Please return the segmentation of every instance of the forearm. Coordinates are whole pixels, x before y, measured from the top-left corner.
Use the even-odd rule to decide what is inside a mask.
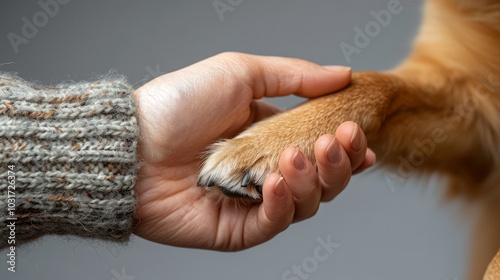
[[[108,78],[94,82],[58,85],[54,87],[40,87],[17,78],[0,73],[0,211],[1,231],[0,248],[7,246],[8,229],[5,225],[8,217],[15,219],[16,246],[46,234],[67,234],[120,241],[126,241],[130,234],[135,205],[134,188],[136,176],[136,150],[138,129],[131,89],[122,78]],[[10,188],[15,194],[15,208],[12,213],[8,211],[8,192],[10,184],[8,178],[8,165],[15,166],[15,189]]]

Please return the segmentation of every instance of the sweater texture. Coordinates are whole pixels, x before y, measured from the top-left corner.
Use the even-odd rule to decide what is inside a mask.
[[[47,234],[67,234],[125,242],[130,236],[135,206],[134,188],[136,177],[136,155],[138,128],[131,87],[120,77],[110,77],[91,82],[72,83],[46,87],[25,81],[16,76],[0,73],[0,225],[0,248],[13,245],[17,246]],[[9,243],[15,233],[15,244]]]

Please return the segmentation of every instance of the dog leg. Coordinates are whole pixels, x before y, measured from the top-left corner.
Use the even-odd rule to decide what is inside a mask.
[[[209,155],[204,164],[199,177],[199,185],[221,187],[224,193],[237,194],[254,198],[260,198],[260,189],[266,177],[272,172],[278,172],[278,159],[283,150],[289,146],[296,146],[312,161],[314,161],[313,144],[320,135],[327,133],[333,133],[339,124],[346,120],[356,120],[367,131],[378,131],[396,90],[394,83],[395,78],[388,75],[373,73],[365,73],[357,75],[350,87],[341,93],[316,99],[306,103],[290,111],[256,124],[235,138],[215,144],[209,151]]]
[[[480,146],[481,141],[474,130],[480,128],[477,111],[472,108],[461,113],[454,107],[460,107],[463,96],[470,86],[466,80],[445,81],[452,76],[449,70],[446,76],[441,76],[442,81],[431,84],[424,84],[410,76],[408,71],[390,73],[355,73],[351,86],[340,92],[312,100],[294,109],[256,124],[233,139],[222,141],[212,146],[200,172],[199,186],[218,186],[227,194],[260,199],[260,187],[271,172],[278,172],[278,162],[281,151],[290,146],[298,147],[314,164],[313,144],[319,136],[328,133],[333,134],[338,126],[343,122],[349,120],[356,121],[366,133],[369,144],[377,153],[382,162],[396,167],[401,158],[407,158],[411,162],[416,162],[414,167],[419,170],[435,170],[452,173],[458,170],[463,171],[472,179],[477,179],[489,171],[488,151]],[[472,170],[464,170],[471,162],[478,163]],[[457,91],[449,84],[462,85],[461,91]],[[414,153],[426,145],[427,151]],[[471,136],[464,139],[463,135]]]

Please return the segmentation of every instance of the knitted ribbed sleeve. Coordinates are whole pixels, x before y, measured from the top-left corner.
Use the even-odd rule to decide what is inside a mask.
[[[118,241],[127,241],[130,235],[135,203],[133,188],[136,177],[136,150],[138,130],[132,91],[123,78],[106,78],[92,82],[65,84],[49,87],[44,87],[27,82],[15,76],[0,73],[0,216],[1,227],[0,248],[11,245],[13,238],[16,246],[46,234],[67,234]]]

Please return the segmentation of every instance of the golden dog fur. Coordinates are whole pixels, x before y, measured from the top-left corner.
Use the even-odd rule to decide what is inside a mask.
[[[310,101],[294,109],[257,124],[234,139],[217,144],[212,150],[201,172],[200,179],[208,174],[217,179],[221,186],[240,180],[243,173],[250,170],[253,182],[262,182],[268,173],[277,171],[279,154],[288,146],[297,146],[313,161],[313,142],[322,134],[333,133],[339,124],[348,120],[356,121],[366,133],[369,145],[377,154],[381,163],[398,172],[402,159],[412,163],[412,167],[419,173],[440,173],[449,179],[449,193],[454,196],[461,196],[482,209],[472,245],[471,265],[469,279],[482,279],[489,263],[500,247],[500,3],[496,0],[427,0],[420,33],[408,58],[395,69],[384,73],[368,72],[354,73],[351,85],[340,92]],[[500,279],[500,256],[496,256],[496,264],[491,264],[488,279]],[[249,188],[247,195],[257,197],[257,193]],[[401,173],[394,172],[396,181]]]

